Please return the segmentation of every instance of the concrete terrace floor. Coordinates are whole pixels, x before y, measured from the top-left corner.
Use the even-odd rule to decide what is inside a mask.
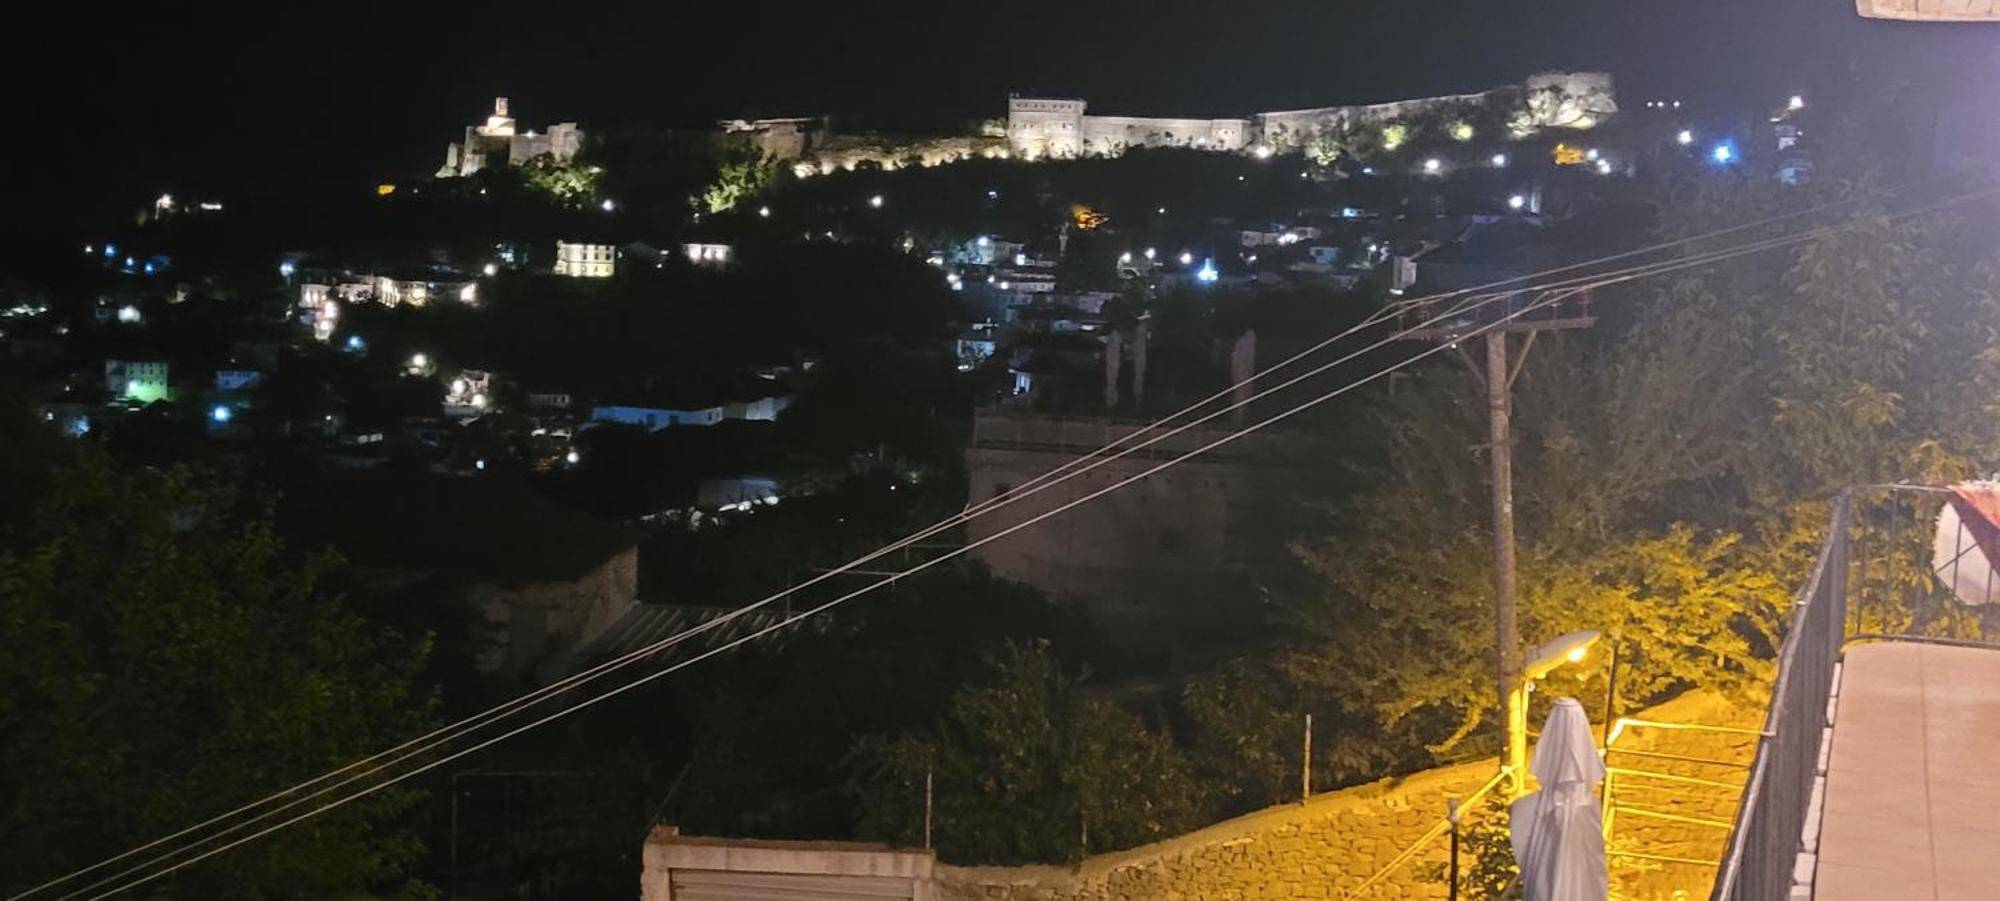
[[[2000,650],[1883,641],[1853,645],[1846,649],[1828,766],[1814,896],[1819,901],[1892,901],[1899,899],[2000,899]]]

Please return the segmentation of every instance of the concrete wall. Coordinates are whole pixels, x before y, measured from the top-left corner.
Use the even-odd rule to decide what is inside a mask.
[[[1256,433],[978,548],[979,557],[1001,575],[1033,584],[1056,597],[1078,603],[1120,645],[1171,653],[1178,636],[1194,637],[1209,624],[1251,615],[1236,590],[1242,573],[1282,561],[1303,512],[1293,505],[1303,481],[1324,475],[1325,437],[1314,433],[1273,429]],[[1020,415],[990,410],[978,413],[967,459],[970,503],[980,503],[1019,489],[1038,475],[1145,427],[1144,422]],[[970,524],[969,538],[978,540],[1157,465],[1162,459],[1220,438],[1228,422],[1188,431],[980,517]]]
[[[480,649],[474,657],[481,672],[517,674],[532,670],[541,678],[561,670],[574,652],[610,626],[637,595],[637,547],[630,547],[573,581],[535,583],[521,586],[475,585],[468,590],[468,600],[485,625],[474,639]]]
[[[842,842],[734,840],[681,836],[674,827],[656,827],[647,838],[642,854],[641,901],[674,901],[673,879],[675,871],[823,877],[822,884],[838,885],[843,879],[879,886],[907,881],[913,901],[931,901],[935,896],[933,886],[934,854],[925,850],[894,849],[879,844]]]

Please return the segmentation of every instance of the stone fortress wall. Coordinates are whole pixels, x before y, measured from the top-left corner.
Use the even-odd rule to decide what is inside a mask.
[[[1538,73],[1519,83],[1481,92],[1378,103],[1256,113],[1246,118],[1146,117],[1090,114],[1085,99],[1010,96],[1006,120],[991,121],[974,134],[911,140],[831,132],[824,118],[730,120],[719,123],[722,133],[747,141],[770,159],[789,164],[801,178],[870,164],[892,169],[910,165],[930,166],[977,157],[1038,159],[1118,155],[1133,147],[1180,147],[1236,152],[1256,149],[1293,150],[1324,129],[1387,124],[1433,111],[1497,105],[1518,134],[1546,128],[1588,128],[1617,111],[1610,74],[1587,73]]]

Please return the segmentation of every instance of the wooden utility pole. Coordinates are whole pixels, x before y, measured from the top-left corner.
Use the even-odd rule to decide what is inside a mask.
[[[1503,726],[1501,765],[1509,771],[1505,786],[1508,798],[1518,798],[1525,790],[1527,702],[1517,610],[1515,534],[1511,464],[1511,391],[1539,331],[1584,328],[1594,323],[1577,291],[1542,293],[1529,303],[1514,297],[1498,297],[1448,320],[1404,331],[1405,336],[1443,342],[1457,353],[1486,395],[1489,424],[1489,458],[1491,470],[1493,535],[1496,684]],[[1475,362],[1462,344],[1475,335],[1484,338],[1484,367]],[[1509,342],[1513,333],[1526,333],[1518,355],[1510,355]],[[1440,318],[1425,310],[1415,314],[1430,320]]]
[[[1505,764],[1511,768],[1508,780],[1511,798],[1522,794],[1526,752],[1526,698],[1522,690],[1522,656],[1517,618],[1515,537],[1511,467],[1511,386],[1506,331],[1496,329],[1485,333],[1486,374],[1484,379],[1488,406],[1492,495],[1497,681],[1504,718]],[[1522,363],[1529,348],[1523,346]]]

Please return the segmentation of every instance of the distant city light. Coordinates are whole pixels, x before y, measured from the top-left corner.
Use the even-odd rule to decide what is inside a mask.
[[[118,309],[116,315],[118,321],[122,323],[137,323],[142,321],[143,315],[140,309],[135,305],[127,304]]]
[[[177,203],[171,194],[163,193],[155,200],[155,207],[157,211],[164,212],[171,212]]]
[[[1167,211],[1166,207],[1163,206],[1156,209],[1156,214],[1161,215],[1165,215]]]
[[[1372,175],[1376,173],[1372,166],[1364,166],[1361,170],[1362,174],[1367,175]]]
[[[1275,153],[1269,145],[1259,144],[1253,151],[1254,156],[1259,159],[1268,159]]]
[[[1152,247],[1147,247],[1143,252],[1144,257],[1150,261],[1156,259],[1157,255],[1156,249]]]
[[[1495,153],[1490,159],[1491,164],[1495,167],[1505,167],[1508,162],[1508,155],[1504,153]]]
[[[606,198],[601,202],[600,206],[603,211],[608,213],[613,211],[617,208],[615,203],[611,198]]]
[[[884,197],[878,194],[870,197],[868,202],[871,208],[881,208],[884,204]]]
[[[1612,167],[1610,162],[1605,160],[1599,160],[1596,168],[1599,173],[1607,175],[1612,172]]]
[[[290,278],[296,273],[296,265],[291,261],[287,260],[280,263],[279,270],[280,276],[286,278]]]
[[[105,258],[114,258],[117,254],[117,248],[115,244],[108,244],[102,248],[102,253]]]
[[[128,268],[132,267],[136,265],[136,260],[132,257],[128,256],[124,258],[124,266]]]
[[[487,263],[482,268],[483,275],[490,277],[497,275],[498,271],[497,263]]]
[[[232,418],[233,414],[229,406],[218,404],[213,406],[210,412],[210,419],[214,422],[220,424],[227,424]]]
[[[1507,202],[1510,209],[1519,210],[1524,209],[1526,202],[1525,195],[1515,194],[1509,197]]]
[[[1439,172],[1441,168],[1441,161],[1436,158],[1428,158],[1423,163],[1423,169],[1426,174],[1435,174]]]
[[[1675,140],[1679,144],[1684,146],[1692,144],[1694,140],[1694,135],[1691,130],[1683,129],[1677,133]]]
[[[474,393],[470,399],[470,403],[474,408],[483,409],[488,405],[488,399],[486,395],[482,393]]]
[[[1591,148],[1586,151],[1585,158],[1591,161],[1597,161],[1600,157],[1600,151],[1595,148]]]
[[[1179,263],[1183,266],[1192,265],[1193,259],[1191,252],[1183,251],[1178,258]]]
[[[1014,264],[1018,266],[1024,266],[1028,262],[1025,253],[1016,253],[1014,257]]]
[[[358,335],[350,335],[345,343],[346,348],[351,351],[360,351],[365,350],[366,344],[362,337]]]
[[[976,240],[977,245],[983,248],[991,245],[991,240],[989,236],[981,235]]]
[[[1215,283],[1219,278],[1219,274],[1213,264],[1212,259],[1204,259],[1202,266],[1196,273],[1196,277],[1199,282],[1206,283]]]
[[[429,362],[426,354],[421,353],[417,353],[410,356],[409,365],[413,368],[421,369],[427,366]]]
[[[468,283],[461,288],[459,294],[459,298],[461,302],[470,303],[476,302],[477,298],[476,285]]]
[[[759,206],[758,215],[762,218],[768,218],[772,214],[769,206]]]
[[[1789,98],[1786,109],[1794,111],[1801,109],[1805,106],[1805,102],[1802,96],[1798,95],[1794,95]]]
[[[1008,281],[1003,280],[1003,281],[998,282],[997,286],[1001,291],[1011,290],[1011,283]]]
[[[475,460],[475,468],[483,472],[486,468],[486,461],[482,458]]]
[[[1001,194],[996,190],[989,189],[986,193],[987,198],[990,200],[997,200]]]
[[[572,448],[565,456],[566,462],[571,465],[577,465],[580,461],[580,453]]]
[[[94,245],[85,244],[83,251],[86,255],[91,255],[95,253],[95,249]]]
[[[152,261],[148,261],[143,264],[142,270],[147,275],[151,275],[155,273],[157,269],[156,264]]]
[[[199,208],[204,211],[211,212],[218,212],[224,209],[222,202],[204,201],[198,204]]]
[[[1130,251],[1124,251],[1118,259],[1118,262],[1122,264],[1128,264],[1132,262],[1133,256]]]
[[[1725,165],[1731,163],[1735,157],[1735,152],[1732,146],[1726,142],[1715,145],[1711,151],[1710,157],[1715,163]]]

